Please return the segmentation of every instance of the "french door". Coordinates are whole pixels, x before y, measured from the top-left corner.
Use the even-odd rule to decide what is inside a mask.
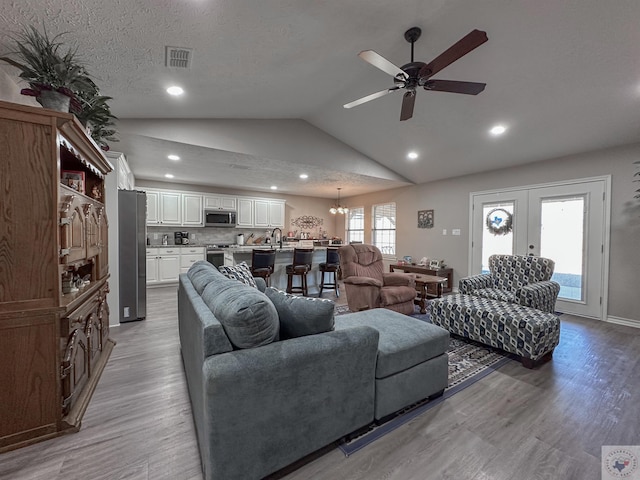
[[[610,177],[603,177],[549,185],[531,186],[497,192],[483,192],[470,194],[472,207],[470,273],[488,272],[488,259],[490,255],[498,253],[542,256],[554,260],[555,268],[552,279],[562,285],[555,310],[603,320],[606,303],[608,252],[608,224]]]

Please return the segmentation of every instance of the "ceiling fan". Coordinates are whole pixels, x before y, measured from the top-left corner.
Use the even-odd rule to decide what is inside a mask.
[[[413,115],[416,92],[416,88],[421,87],[428,90],[474,95],[478,94],[484,90],[486,84],[482,83],[446,80],[431,80],[430,78],[441,70],[487,41],[488,39],[486,32],[475,29],[429,63],[419,62],[414,62],[414,44],[421,35],[421,28],[413,27],[405,32],[404,37],[411,45],[411,62],[399,67],[372,50],[361,51],[358,56],[367,62],[394,77],[394,86],[366,96],[344,105],[344,108],[351,108],[383,96],[400,89],[406,89],[403,99],[400,120],[402,121],[410,119]]]

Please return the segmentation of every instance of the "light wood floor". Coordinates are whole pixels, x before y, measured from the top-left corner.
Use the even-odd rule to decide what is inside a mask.
[[[561,341],[552,361],[535,370],[527,370],[514,361],[370,446],[348,458],[336,449],[284,477],[289,480],[384,479],[409,480],[457,480],[600,479],[600,450],[602,445],[640,445],[640,330],[563,315]],[[111,330],[117,343],[87,412],[80,432],[0,455],[0,480],[202,480],[195,435],[180,356],[176,316],[176,288],[149,289],[148,317],[145,321],[125,324]]]

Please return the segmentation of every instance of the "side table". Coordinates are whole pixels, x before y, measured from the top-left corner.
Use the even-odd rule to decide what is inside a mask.
[[[441,277],[445,277],[447,281],[442,287],[442,293],[450,293],[453,288],[453,268],[430,269],[428,266],[408,265],[403,265],[391,264],[389,268],[391,273],[395,270],[400,270],[409,273],[414,273]],[[430,295],[437,296],[437,290],[428,292]]]
[[[428,296],[435,296],[428,292],[429,287],[435,287],[436,291],[435,297],[438,298],[442,295],[443,284],[447,281],[446,277],[442,277],[420,274],[416,274],[415,288],[417,292],[417,296],[413,302],[420,307],[420,313],[426,313],[426,302]]]

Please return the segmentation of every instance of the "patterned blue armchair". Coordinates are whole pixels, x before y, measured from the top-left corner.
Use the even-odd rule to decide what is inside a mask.
[[[550,280],[554,270],[555,261],[542,257],[515,255],[492,255],[489,259],[489,265],[490,273],[477,275],[460,279],[459,284],[459,292],[462,294],[479,296],[518,304],[551,313],[555,311],[555,304],[560,288],[558,283]]]

